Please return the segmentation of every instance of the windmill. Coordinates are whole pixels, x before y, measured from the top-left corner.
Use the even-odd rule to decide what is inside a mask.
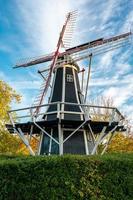
[[[11,123],[7,125],[9,132],[16,134],[20,137],[28,149],[31,155],[45,155],[58,154],[60,155],[69,153],[72,154],[81,154],[92,155],[97,153],[99,144],[106,138],[106,142],[102,151],[102,155],[106,151],[107,147],[116,131],[125,131],[124,122],[123,124],[124,119],[123,115],[114,107],[109,107],[93,105],[90,105],[86,103],[89,82],[92,57],[115,49],[130,43],[131,32],[129,32],[106,39],[102,38],[69,48],[70,41],[75,24],[77,13],[76,11],[68,13],[63,26],[58,41],[56,50],[50,54],[40,57],[20,62],[16,64],[15,68],[28,67],[42,63],[51,62],[49,67],[38,71],[44,80],[39,95],[31,107],[8,111]],[[99,120],[95,120],[93,116],[93,110],[98,109],[108,110],[108,115],[106,119],[99,118]],[[89,59],[89,64],[87,72],[87,80],[84,86],[84,69],[81,69],[77,62],[85,59]],[[39,139],[38,144],[38,148],[36,152],[34,152],[30,144],[31,138],[38,134]],[[20,113],[19,112],[29,111],[29,114],[17,115],[17,119],[12,118],[14,112]],[[43,101],[47,94],[49,88],[50,90],[50,96],[47,104],[43,104]],[[65,46],[65,52],[60,52],[61,46]],[[79,74],[82,74],[82,80],[79,82]],[[41,109],[46,109],[42,113]],[[82,91],[85,87],[85,92]]]

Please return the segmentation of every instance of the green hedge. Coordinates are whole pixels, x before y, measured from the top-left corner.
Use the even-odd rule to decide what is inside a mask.
[[[37,156],[39,157],[22,156],[18,157],[8,156],[0,156],[0,200],[64,200],[62,199],[71,200],[77,200],[81,199],[90,200],[133,200],[133,154],[108,154],[104,156],[73,156],[69,155],[65,156],[57,156],[45,157]]]

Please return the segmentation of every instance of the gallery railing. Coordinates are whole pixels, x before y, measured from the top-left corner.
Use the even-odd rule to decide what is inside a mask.
[[[37,121],[41,120],[44,115],[46,115],[57,114],[57,118],[61,118],[61,114],[74,114],[72,115],[79,114],[83,114],[85,118],[87,118],[96,121],[111,121],[109,122],[116,121],[122,121],[125,119],[124,117],[116,107],[101,106],[97,105],[84,104],[80,104],[64,102],[54,102],[52,103],[44,104],[38,107],[40,107],[41,108],[41,112],[36,116],[34,115],[34,111],[37,107],[37,106],[28,107],[17,109],[11,110],[8,112],[10,119],[11,122],[14,123],[18,123],[25,122],[31,120],[31,122],[33,118],[36,118],[36,122]],[[62,108],[63,105],[70,105],[74,107],[80,107],[81,112],[69,111],[64,111]],[[48,111],[49,106],[51,106],[54,105],[54,110],[52,111]],[[27,119],[28,118],[30,119]]]

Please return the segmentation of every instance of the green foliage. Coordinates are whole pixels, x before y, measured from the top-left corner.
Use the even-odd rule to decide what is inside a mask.
[[[3,128],[3,126],[1,126],[8,122],[9,119],[7,113],[11,108],[11,102],[16,101],[16,102],[20,102],[20,97],[8,84],[1,80],[0,81],[0,128]]]
[[[48,156],[40,157],[42,156],[35,157],[25,156],[18,157],[14,156],[1,156],[0,169],[0,200],[56,200],[60,199],[61,200],[78,200],[82,199],[87,200],[132,200],[133,194],[132,190],[133,186],[133,154],[116,154],[112,155],[108,154],[104,156],[74,156],[70,155],[64,156],[54,156],[46,157]]]
[[[1,129],[0,134],[0,153],[13,154],[17,153],[17,151],[20,145],[20,141],[21,142],[19,138],[18,140],[18,138],[14,136],[9,134],[8,131],[2,131]]]
[[[112,152],[133,152],[133,135],[129,136],[126,136],[120,133],[119,133],[115,135],[112,140],[109,146],[107,151],[111,153]]]
[[[20,101],[20,97],[8,84],[1,80],[0,81],[0,153],[15,153],[18,148],[18,146],[20,142],[18,139],[10,135],[5,127],[5,124],[8,123],[9,123],[9,118],[7,113],[11,108],[11,103],[14,101],[18,102]]]

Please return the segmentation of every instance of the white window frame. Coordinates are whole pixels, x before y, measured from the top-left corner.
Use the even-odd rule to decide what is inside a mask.
[[[67,82],[74,82],[74,79],[72,74],[67,74]]]

